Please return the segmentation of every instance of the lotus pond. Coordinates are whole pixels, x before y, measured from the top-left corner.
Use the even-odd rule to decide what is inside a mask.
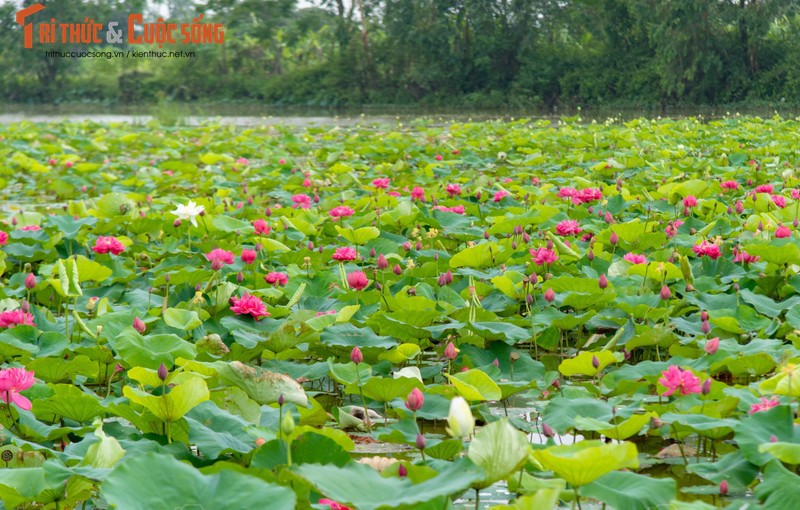
[[[0,214],[0,497],[5,508],[90,509],[256,508],[279,509],[613,508],[630,509],[796,508],[800,503],[800,428],[796,426],[800,391],[800,193],[798,120],[731,117],[707,122],[700,119],[583,123],[579,119],[441,124],[428,121],[339,127],[103,125],[92,122],[0,125],[0,180],[4,204]]]

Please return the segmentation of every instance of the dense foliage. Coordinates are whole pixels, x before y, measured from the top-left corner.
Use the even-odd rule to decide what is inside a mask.
[[[7,508],[174,508],[203,504],[205,508],[438,508],[499,483],[518,496],[512,508],[553,508],[575,500],[596,500],[615,508],[790,508],[798,503],[800,440],[795,422],[800,391],[800,243],[797,232],[800,191],[794,121],[731,118],[703,124],[697,120],[595,124],[530,122],[358,127],[352,129],[200,126],[193,128],[83,124],[13,124],[0,127],[1,177],[5,203],[0,234],[0,460],[0,499]],[[365,444],[393,452],[356,461]]]
[[[476,107],[544,107],[612,104],[629,106],[687,104],[773,103],[797,105],[800,94],[800,21],[795,0],[690,1],[656,0],[521,0],[509,1],[465,0],[315,0],[299,10],[294,0],[241,1],[213,0],[203,3],[167,2],[171,22],[188,22],[199,12],[226,26],[226,45],[197,46],[195,59],[45,59],[44,49],[22,50],[21,27],[14,22],[15,4],[0,5],[0,60],[5,70],[0,80],[0,91],[11,102],[102,101],[116,103],[211,100],[333,106],[373,103],[461,105]],[[46,10],[32,18],[82,21],[87,14],[105,22],[145,10],[142,0],[79,2],[48,0]],[[151,11],[146,19],[154,22],[159,14]]]

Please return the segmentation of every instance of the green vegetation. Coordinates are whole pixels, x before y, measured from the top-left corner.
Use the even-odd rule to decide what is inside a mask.
[[[795,140],[800,121],[727,117],[707,124],[692,120],[581,125],[576,119],[436,125],[420,120],[408,126],[366,125],[349,128],[227,127],[213,124],[191,127],[21,123],[0,126],[0,185],[5,205],[0,220],[0,499],[6,508],[172,508],[435,509],[481,505],[464,501],[491,487],[508,488],[508,508],[550,509],[595,501],[619,509],[792,508],[798,501],[800,431],[795,423],[800,395],[800,161]],[[380,454],[363,459],[365,446]]]
[[[195,59],[60,59],[44,58],[44,48],[23,51],[21,27],[14,22],[15,5],[0,5],[0,93],[10,102],[52,103],[89,101],[116,104],[175,101],[261,102],[285,105],[337,106],[367,104],[411,104],[480,107],[544,108],[583,105],[651,106],[655,105],[800,104],[800,18],[795,0],[685,0],[520,0],[510,1],[466,0],[315,0],[315,7],[298,9],[295,0],[234,1],[210,0],[204,3],[166,2],[172,8],[170,22],[188,22],[199,13],[225,26],[226,44],[194,46]],[[45,11],[31,17],[36,22],[55,18],[80,22],[89,14],[97,20],[124,20],[129,12],[145,12],[142,0],[79,2],[50,0]],[[157,14],[149,13],[145,20],[156,21]],[[164,48],[187,50],[185,45]]]

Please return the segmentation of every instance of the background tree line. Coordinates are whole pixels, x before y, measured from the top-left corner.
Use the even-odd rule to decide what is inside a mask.
[[[129,12],[145,12],[145,20],[155,21],[160,12],[181,23],[198,14],[225,25],[225,45],[193,46],[197,59],[163,61],[155,59],[46,59],[43,46],[23,51],[21,28],[13,22],[19,4],[0,5],[0,91],[8,102],[68,102],[149,103],[161,101],[219,101],[330,106],[365,104],[411,104],[486,107],[542,107],[586,105],[642,106],[780,102],[800,104],[800,9],[796,0],[306,0],[300,8],[296,0],[207,0],[203,2],[124,0],[38,0],[47,6],[38,20],[81,21],[88,15],[99,21],[124,20]]]

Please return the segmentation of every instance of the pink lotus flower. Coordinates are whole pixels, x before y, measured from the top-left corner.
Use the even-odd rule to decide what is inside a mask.
[[[14,310],[12,311],[7,311],[0,313],[0,328],[12,328],[18,325],[26,325],[35,326],[32,315],[29,313],[22,310]]]
[[[138,316],[134,318],[133,323],[133,328],[140,334],[144,334],[146,330],[146,325]]]
[[[304,187],[312,187],[313,184],[310,178],[307,177],[303,180],[302,185]]]
[[[253,226],[256,233],[260,235],[267,235],[271,232],[271,228],[264,219],[258,219],[253,222]]]
[[[434,209],[437,210],[444,212],[449,212],[459,214],[465,214],[465,207],[462,205],[459,205],[451,207],[439,206],[435,206]]]
[[[319,504],[324,505],[328,505],[331,510],[354,510],[349,507],[330,499],[324,498],[318,501]]]
[[[733,250],[734,256],[734,262],[740,262],[751,263],[758,262],[761,258],[758,256],[750,255],[743,250],[739,252],[735,246]]]
[[[735,190],[739,188],[739,184],[737,181],[733,180],[729,180],[721,183],[721,187],[724,189],[728,189]]]
[[[707,341],[704,346],[704,350],[707,354],[712,355],[716,353],[719,347],[719,342],[720,340],[718,336]]]
[[[494,194],[493,199],[494,202],[499,202],[505,197],[509,195],[508,191],[503,190],[499,190]]]
[[[9,368],[0,370],[0,399],[9,404],[16,404],[20,409],[29,410],[33,407],[30,400],[19,393],[31,387],[34,383],[34,372],[25,370],[24,368]]]
[[[418,200],[422,202],[426,202],[425,196],[424,189],[418,186],[413,188],[412,193],[411,191],[412,200]]]
[[[780,195],[771,195],[771,200],[776,207],[781,208],[781,209],[786,207],[786,198]]]
[[[446,347],[444,351],[444,356],[451,361],[456,359],[458,351],[452,342],[449,342]]]
[[[23,226],[20,230],[25,231],[38,231],[43,229],[40,226],[36,225],[25,225],[27,226]]]
[[[800,199],[800,189],[795,189],[797,188],[790,190],[790,193],[793,199],[797,200]]]
[[[6,245],[8,242],[8,234],[4,231],[0,231],[0,246]]]
[[[245,292],[242,297],[238,299],[234,297],[231,300],[233,306],[231,306],[230,310],[239,315],[251,315],[256,321],[263,317],[271,315],[267,311],[266,306],[261,299],[256,296],[251,295]]]
[[[245,166],[249,164],[249,160],[247,158],[241,157],[236,160],[236,164]]]
[[[749,411],[749,415],[758,412],[766,411],[781,404],[777,398],[773,397],[769,399],[762,397],[760,403],[752,404]]]
[[[118,255],[125,250],[124,246],[116,237],[110,236],[106,237],[102,236],[97,238],[95,245],[91,248],[95,253],[102,254],[111,253],[114,255]]]
[[[554,288],[548,288],[544,294],[544,298],[548,303],[552,303],[555,299],[555,293],[553,289]]]
[[[372,184],[375,188],[380,189],[384,189],[388,188],[390,183],[390,179],[387,177],[383,178],[377,178],[372,181]]]
[[[414,388],[409,394],[405,403],[406,408],[413,412],[415,412],[422,408],[424,401],[424,397],[422,393],[418,388]]]
[[[577,205],[582,203],[586,203],[602,199],[603,195],[601,190],[597,188],[585,188],[587,189],[579,190],[573,198],[573,202]]]
[[[347,279],[348,285],[353,289],[358,291],[362,290],[367,287],[369,283],[367,277],[364,272],[360,271],[355,271],[347,274]]]
[[[332,256],[333,259],[342,262],[344,262],[356,260],[357,254],[355,248],[349,247],[338,247]]]
[[[205,257],[213,264],[215,260],[221,263],[228,264],[234,264],[234,256],[232,252],[225,250],[217,248],[206,254],[205,253]]]
[[[556,233],[561,236],[575,235],[581,232],[582,230],[578,221],[574,220],[564,220],[559,223],[556,227]]]
[[[684,207],[693,207],[697,205],[697,198],[692,195],[688,195],[690,196],[685,197],[683,201]]]
[[[396,191],[388,191],[386,194],[389,196],[398,197],[402,196],[400,192]]]
[[[293,208],[299,208],[308,209],[311,205],[311,199],[308,195],[304,194],[297,194],[293,196],[292,195],[291,199],[293,203]]]
[[[452,184],[447,184],[445,191],[452,197],[459,196],[462,192],[460,185],[450,183]]]
[[[241,253],[240,257],[243,262],[248,265],[253,263],[257,257],[257,252],[253,250],[243,249]]]
[[[791,237],[791,230],[787,227],[783,226],[780,226],[776,229],[775,233],[775,237],[778,238],[786,238]]]
[[[623,256],[623,259],[633,264],[643,264],[647,263],[646,257],[642,254],[638,254],[630,252]]]
[[[707,241],[702,241],[701,243],[693,246],[692,249],[699,257],[707,256],[714,260],[715,260],[721,256],[721,251],[718,245],[711,243]]]
[[[282,272],[269,272],[264,278],[266,283],[274,285],[285,286],[288,282],[288,275]]]
[[[330,216],[335,219],[343,217],[349,217],[353,215],[355,211],[351,208],[347,206],[337,206],[329,211]]]
[[[672,365],[662,373],[662,377],[657,381],[662,385],[668,389],[661,395],[666,396],[670,396],[677,391],[680,391],[681,395],[696,394],[701,393],[700,379],[693,374],[690,370],[681,370],[678,366]]]
[[[556,261],[559,257],[554,250],[542,247],[534,250],[533,248],[529,250],[535,264],[540,265],[551,264]]]
[[[576,189],[571,187],[562,187],[559,191],[558,196],[561,198],[572,198],[578,193]]]
[[[328,315],[334,315],[338,312],[335,310],[329,310],[327,311],[323,311],[317,312],[315,316],[318,317]]]
[[[769,193],[771,194],[773,192],[774,188],[772,184],[764,184],[756,187],[755,190],[756,193]]]

